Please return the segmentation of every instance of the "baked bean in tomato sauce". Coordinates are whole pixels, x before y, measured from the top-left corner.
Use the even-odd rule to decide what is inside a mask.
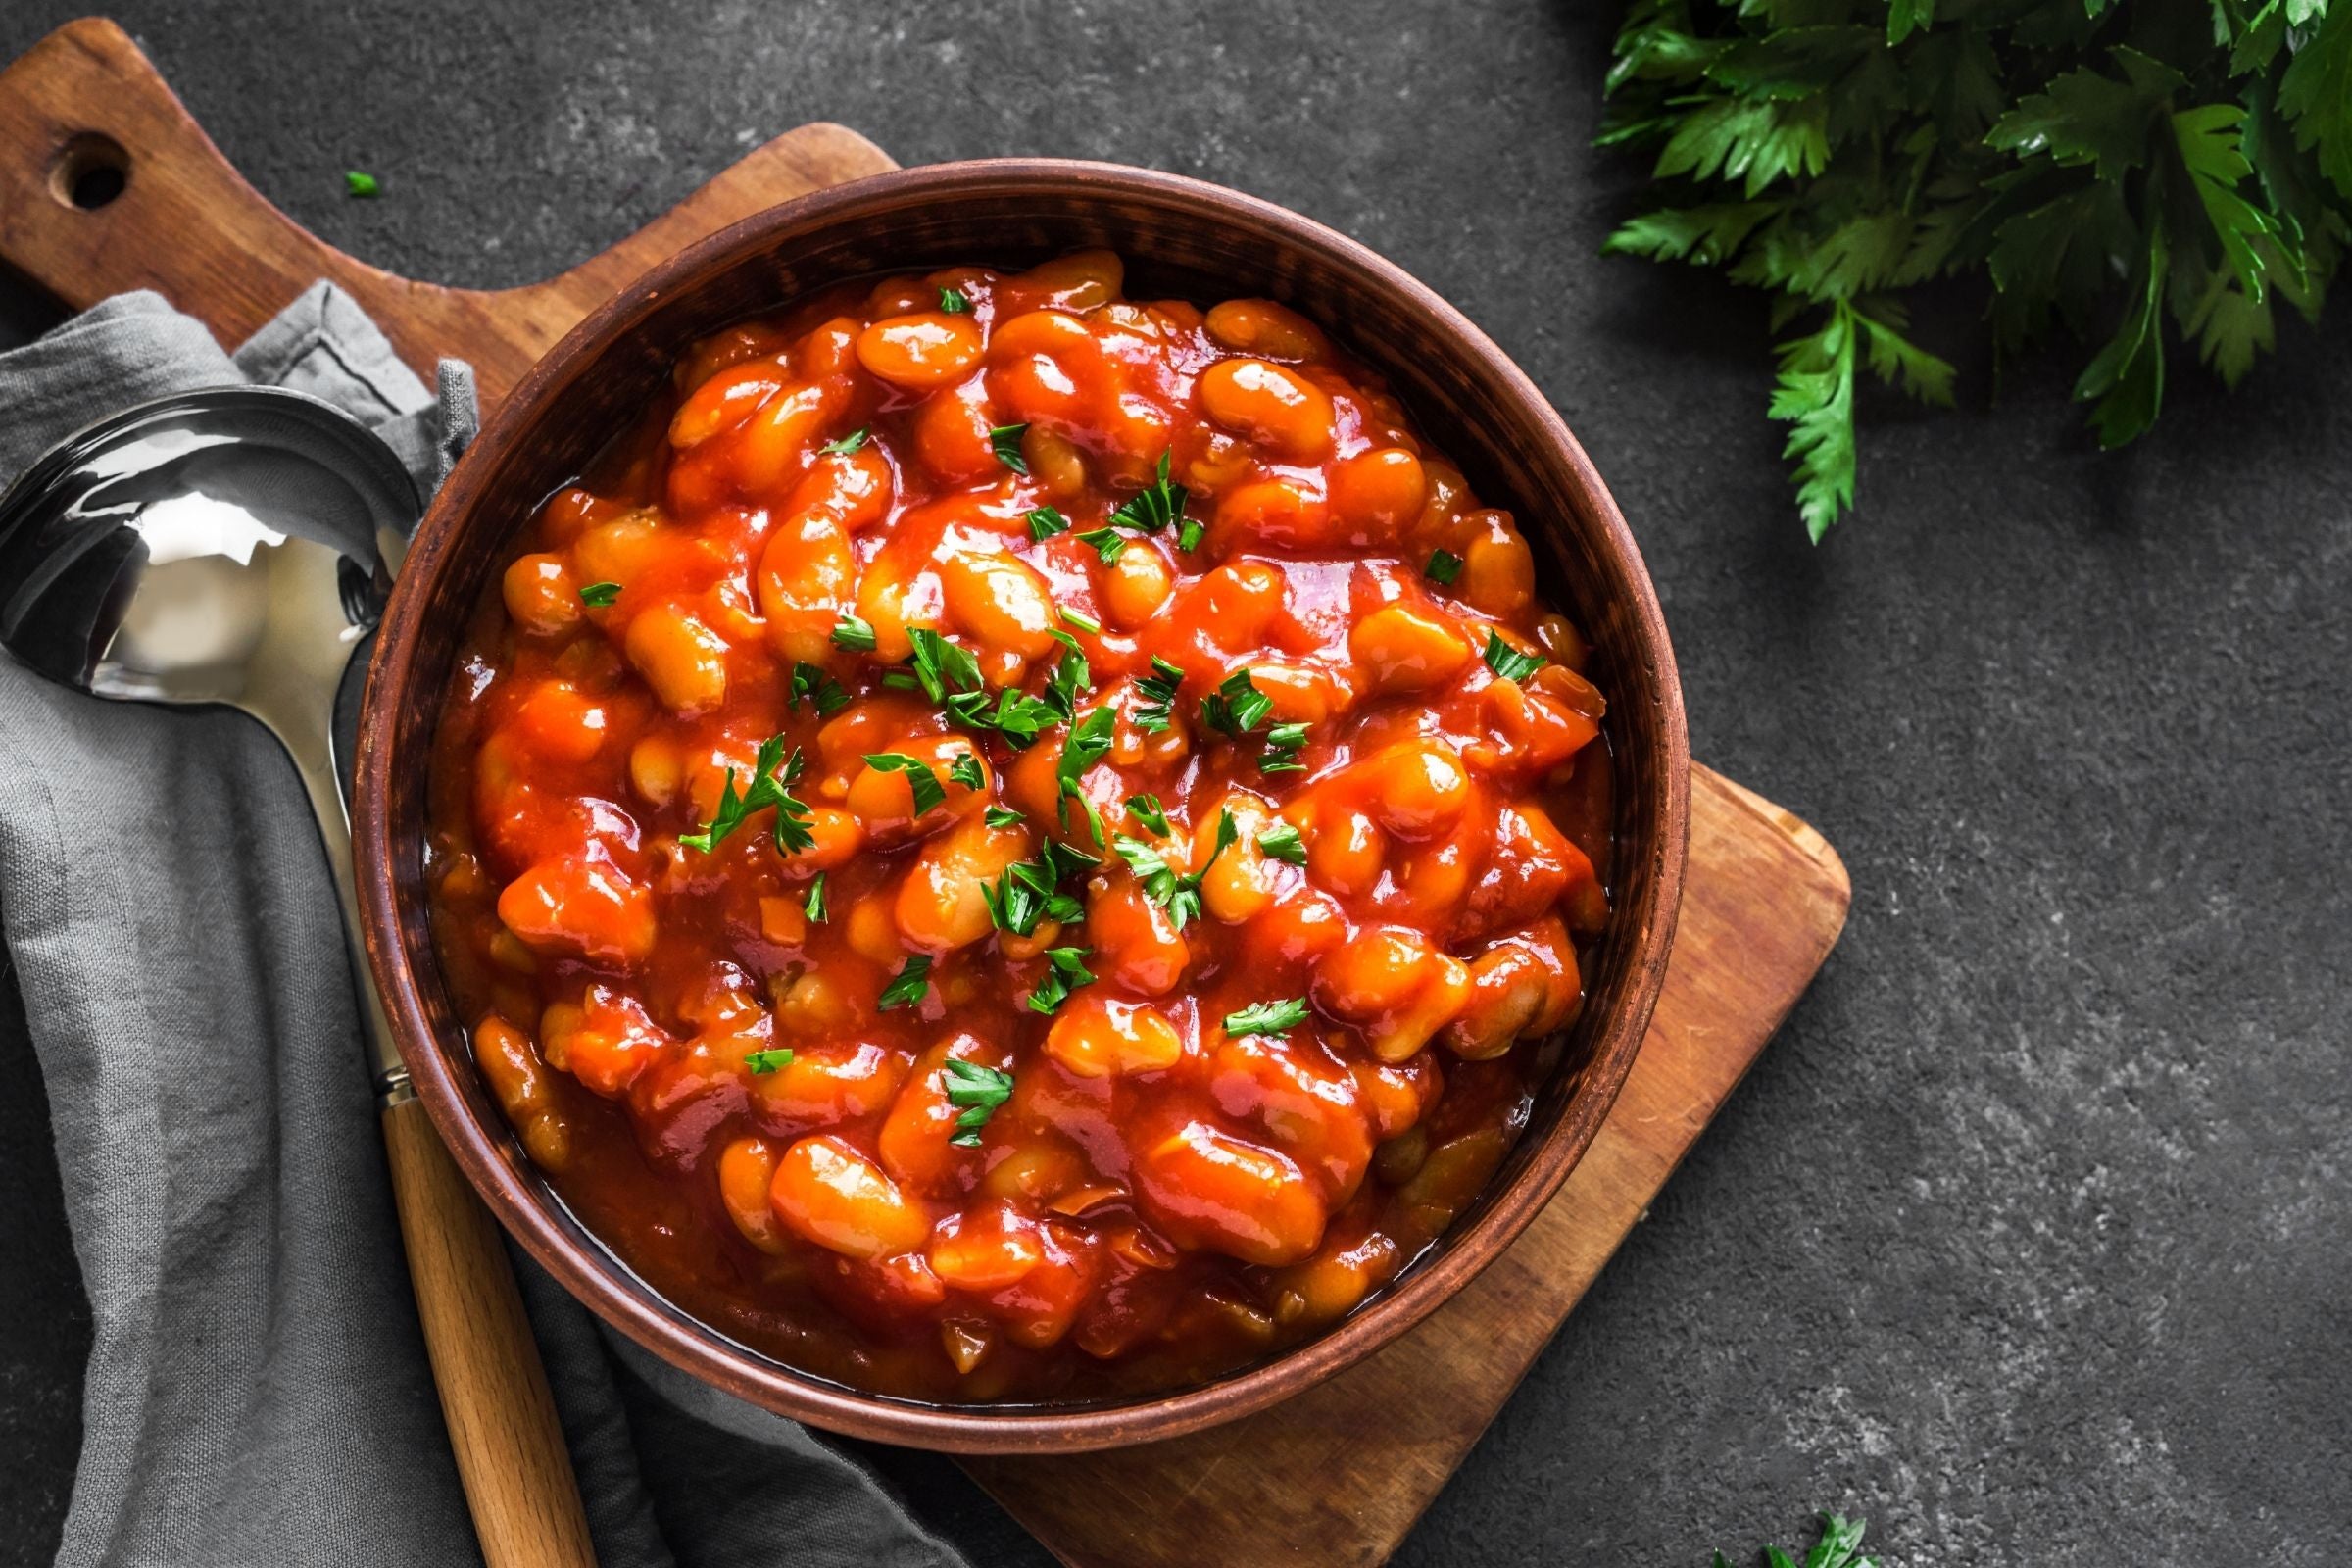
[[[435,748],[428,863],[438,943],[483,1075],[528,1154],[588,1226],[664,1296],[737,1340],[816,1374],[888,1395],[975,1402],[1103,1396],[1187,1385],[1252,1360],[1341,1319],[1427,1249],[1493,1174],[1527,1116],[1539,1049],[1582,1004],[1581,953],[1606,921],[1608,764],[1579,632],[1536,599],[1530,548],[1510,514],[1484,505],[1389,394],[1301,315],[1264,300],[1129,302],[1117,257],[1089,251],[1012,274],[970,266],[843,287],[698,343],[641,427],[539,510],[470,629]]]

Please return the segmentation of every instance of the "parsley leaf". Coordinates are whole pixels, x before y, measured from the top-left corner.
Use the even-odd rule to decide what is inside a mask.
[[[1022,812],[1005,807],[991,805],[984,809],[984,822],[989,828],[1002,829],[1022,825],[1026,819]]]
[[[850,704],[852,700],[848,692],[818,665],[804,661],[795,662],[790,680],[789,701],[796,709],[799,702],[805,698],[812,703],[820,716],[829,716]]]
[[[1147,487],[1112,511],[1107,519],[1110,525],[1149,533],[1160,531],[1183,518],[1188,493],[1186,487],[1170,481],[1171,453],[1164,452],[1157,463],[1154,479]],[[1183,542],[1180,536],[1180,547],[1190,550],[1193,546]]]
[[[582,586],[578,591],[578,597],[583,605],[593,608],[610,608],[615,603],[622,589],[621,583],[612,581],[599,581]]]
[[[1180,932],[1201,912],[1200,885],[1209,867],[1238,838],[1238,826],[1229,808],[1221,809],[1212,850],[1198,869],[1180,874],[1168,865],[1162,854],[1144,842],[1125,835],[1117,836],[1113,848],[1135,876],[1148,902],[1167,909],[1171,925]]]
[[[1297,828],[1288,822],[1280,822],[1257,835],[1257,846],[1264,857],[1292,864],[1303,866],[1307,858],[1307,850]]]
[[[915,816],[919,817],[945,803],[945,792],[931,766],[918,759],[904,753],[864,754],[863,761],[876,772],[899,772],[906,778],[912,795]]]
[[[1057,616],[1066,623],[1094,635],[1100,635],[1102,629],[1100,622],[1090,615],[1078,611],[1065,607],[1057,608]]]
[[[1021,450],[1021,439],[1029,425],[1025,423],[992,427],[989,433],[990,445],[998,460],[1016,474],[1027,478],[1030,471]]]
[[[1224,1016],[1223,1025],[1229,1035],[1282,1035],[1307,1019],[1311,1012],[1303,997],[1281,1001],[1258,1003]]]
[[[1125,803],[1130,812],[1149,830],[1163,837],[1170,835],[1171,830],[1160,800],[1155,794],[1141,793],[1129,797]]]
[[[975,654],[927,627],[914,626],[906,629],[911,650],[910,666],[921,688],[933,703],[944,703],[952,692],[978,693],[985,685]]]
[[[1103,565],[1114,564],[1126,551],[1132,540],[1109,525],[1080,532],[1074,535],[1078,541],[1095,549]]]
[[[1215,691],[1201,700],[1200,712],[1205,726],[1238,738],[1249,733],[1264,721],[1272,708],[1272,700],[1256,689],[1248,668],[1234,671]]]
[[[796,748],[786,759],[784,736],[778,735],[761,744],[757,754],[751,785],[738,793],[735,768],[727,769],[719,803],[711,820],[695,832],[679,835],[678,844],[708,854],[742,825],[756,811],[773,808],[772,832],[777,851],[788,854],[813,847],[812,812],[808,805],[790,793],[788,786],[799,780],[805,761]]]
[[[819,450],[825,454],[845,456],[855,454],[863,446],[868,438],[869,428],[865,426],[860,427],[834,441],[823,444]]]
[[[887,1011],[919,1003],[929,990],[929,974],[934,959],[929,956],[917,954],[908,956],[898,973],[879,996],[878,1010]]]
[[[810,922],[825,923],[828,919],[828,910],[826,899],[826,887],[827,873],[820,871],[811,882],[804,906],[806,916]]]
[[[967,751],[958,755],[951,763],[947,773],[950,780],[975,791],[986,788],[987,780],[976,754]]]
[[[969,298],[954,287],[941,286],[938,291],[939,308],[944,314],[967,314],[971,308]]]
[[[1309,733],[1309,727],[1304,721],[1276,724],[1269,730],[1259,760],[1260,772],[1269,774],[1304,770],[1304,765],[1298,759]]]
[[[1112,744],[1115,718],[1109,708],[1096,708],[1070,727],[1057,767],[1057,793],[1061,827],[1068,828],[1068,802],[1074,798],[1080,800],[1092,823],[1097,844],[1102,843],[1102,833],[1098,810],[1084,794],[1078,781],[1107,754]]]
[[[1040,542],[1065,531],[1072,525],[1070,519],[1054,507],[1043,506],[1028,512],[1026,518],[1032,540]]]
[[[377,177],[362,171],[346,171],[345,177],[347,195],[356,198],[373,198],[381,193],[381,184]]]
[[[764,1076],[792,1063],[795,1052],[788,1048],[765,1048],[747,1053],[742,1059],[745,1065],[755,1076]]]
[[[1051,1015],[1073,991],[1097,978],[1086,968],[1085,961],[1092,950],[1076,946],[1048,949],[1044,956],[1051,966],[1025,1003],[1032,1011]]]
[[[1433,581],[1443,586],[1450,586],[1455,582],[1464,564],[1462,557],[1442,549],[1434,551],[1424,568],[1424,574]]]
[[[1171,726],[1173,706],[1186,673],[1181,667],[1158,656],[1152,659],[1152,675],[1139,678],[1135,688],[1140,701],[1130,715],[1138,731],[1155,734],[1164,732]]]
[[[830,640],[834,646],[853,653],[872,653],[877,647],[876,633],[870,623],[853,614],[845,614],[830,632]]]
[[[1521,682],[1544,665],[1548,662],[1540,656],[1521,653],[1501,638],[1497,632],[1491,628],[1483,653],[1484,661],[1498,677]]]
[[[1012,1073],[950,1056],[944,1063],[948,1103],[963,1111],[956,1120],[948,1143],[960,1147],[979,1147],[981,1129],[1011,1094],[1014,1082]]]

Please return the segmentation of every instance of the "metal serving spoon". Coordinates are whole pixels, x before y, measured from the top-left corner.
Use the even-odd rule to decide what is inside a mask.
[[[495,1225],[460,1176],[414,1096],[368,973],[358,921],[346,795],[358,651],[373,629],[419,501],[411,478],[384,441],[329,403],[279,388],[207,389],[137,406],[80,431],[46,454],[0,498],[0,645],[39,674],[103,698],[234,707],[260,720],[282,744],[304,781],[337,889],[418,1313],[477,1532],[490,1566],[594,1563],[578,1494],[545,1377]]]

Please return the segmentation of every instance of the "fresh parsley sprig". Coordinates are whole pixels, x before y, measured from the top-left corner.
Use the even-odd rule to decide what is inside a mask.
[[[1802,1568],[1878,1568],[1877,1559],[1863,1556],[1860,1550],[1866,1524],[1861,1519],[1849,1520],[1838,1514],[1826,1512],[1821,1515],[1819,1539],[1803,1559]],[[1795,1561],[1778,1546],[1768,1545],[1762,1551],[1768,1568],[1799,1568]],[[1736,1568],[1731,1560],[1718,1549],[1712,1555],[1712,1568]]]
[[[2150,429],[2161,410],[2170,345],[2193,352],[2230,387],[2273,346],[2280,304],[2316,320],[2352,232],[2352,0],[2214,0],[2178,24],[2113,0],[2027,0],[1999,5],[1866,0],[1825,7],[1793,0],[1635,0],[1616,40],[1600,142],[1652,154],[1655,201],[1615,230],[1607,251],[1714,269],[1770,296],[1779,366],[1767,415],[1787,424],[1800,517],[1816,542],[1853,504],[1856,468],[1854,399],[1861,370],[1927,404],[1952,402],[1954,368],[1911,337],[1910,300],[1938,278],[1962,278],[1983,296],[1998,360],[2006,362],[2061,327],[2094,344],[2075,387],[2104,447],[2118,447]]]

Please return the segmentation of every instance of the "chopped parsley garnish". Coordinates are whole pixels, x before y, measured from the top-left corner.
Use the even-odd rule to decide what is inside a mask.
[[[1131,542],[1128,536],[1109,526],[1080,532],[1074,535],[1078,541],[1095,549],[1103,564],[1113,564],[1126,550]]]
[[[1223,1023],[1228,1034],[1234,1036],[1258,1035],[1283,1035],[1309,1017],[1308,1004],[1302,997],[1274,1002],[1257,1003],[1225,1016]]]
[[[844,615],[830,633],[830,639],[834,646],[855,653],[873,653],[877,646],[876,634],[870,623],[855,615]]]
[[[1306,862],[1307,850],[1297,828],[1288,822],[1281,822],[1259,833],[1256,840],[1259,851],[1268,858],[1302,867]]]
[[[1272,700],[1255,688],[1250,671],[1244,667],[1230,675],[1216,691],[1201,700],[1200,709],[1203,721],[1208,727],[1236,737],[1247,735],[1264,721],[1272,708]]]
[[[790,680],[790,701],[796,707],[801,700],[808,699],[812,703],[820,716],[829,716],[849,705],[852,700],[848,692],[818,665],[803,661],[795,663]]]
[[[794,1059],[794,1052],[788,1048],[768,1048],[748,1052],[743,1058],[745,1066],[756,1076],[766,1075],[792,1063]]]
[[[1079,779],[1107,754],[1112,744],[1115,719],[1111,710],[1106,707],[1093,710],[1070,727],[1057,767],[1057,787],[1060,822],[1065,831],[1068,826],[1068,801],[1073,798],[1080,800],[1088,814],[1098,845],[1103,841],[1099,811],[1079,787]]]
[[[1073,870],[1091,868],[1094,859],[1064,846],[1053,845],[1035,858],[1014,863],[997,882],[982,882],[981,891],[994,927],[1022,937],[1033,936],[1041,920],[1051,919],[1061,925],[1083,918],[1084,906],[1074,898],[1059,891],[1059,881]]]
[[[986,787],[986,777],[976,754],[964,751],[952,762],[948,770],[949,779],[976,792]]]
[[[820,871],[812,881],[804,906],[806,917],[810,921],[823,924],[829,919],[826,899],[826,873]]]
[[[1163,658],[1154,656],[1152,662],[1152,675],[1138,679],[1136,689],[1141,700],[1130,715],[1138,730],[1154,734],[1166,731],[1172,722],[1172,709],[1186,671]]]
[[[1269,730],[1259,760],[1260,772],[1265,773],[1303,771],[1305,765],[1298,759],[1309,734],[1309,727],[1304,721],[1276,724]]]
[[[877,1009],[886,1011],[918,1003],[927,992],[933,959],[929,955],[917,955],[907,956],[902,968],[880,995]]]
[[[960,291],[952,287],[943,286],[938,289],[939,308],[942,312],[950,314],[964,314],[970,311],[970,300]]]
[[[876,772],[898,772],[906,777],[912,794],[915,815],[919,817],[944,803],[945,792],[931,766],[920,760],[904,753],[865,754],[862,760]]]
[[[1170,482],[1170,453],[1163,452],[1151,484],[1112,511],[1107,519],[1110,525],[1150,533],[1160,531],[1182,519],[1187,496],[1186,487]],[[1191,549],[1180,530],[1180,548]]]
[[[1189,553],[1197,549],[1205,533],[1205,524],[1194,517],[1186,516],[1182,521],[1178,530],[1177,547],[1180,551]]]
[[[1027,820],[1022,812],[1005,807],[992,805],[984,810],[984,824],[993,829],[1004,829],[1021,825]]]
[[[582,604],[592,608],[610,608],[615,603],[621,591],[621,584],[614,581],[599,581],[582,586],[578,591],[578,597]]]
[[[820,448],[821,453],[846,456],[857,453],[868,439],[868,427],[862,426],[834,441],[826,443]]]
[[[1089,614],[1063,607],[1058,609],[1057,615],[1066,623],[1092,634],[1100,635],[1102,631],[1101,623]]]
[[[1092,954],[1090,949],[1075,947],[1048,949],[1044,956],[1051,966],[1027,1000],[1028,1008],[1042,1014],[1053,1014],[1076,988],[1092,982],[1096,977],[1085,967],[1085,959]]]
[[[1070,519],[1054,507],[1044,506],[1032,510],[1025,515],[1033,542],[1040,542],[1065,531],[1072,525]]]
[[[1455,582],[1464,564],[1462,557],[1440,548],[1433,552],[1424,569],[1424,575],[1441,585],[1449,586]]]
[[[1491,627],[1483,655],[1485,662],[1497,676],[1515,681],[1522,681],[1543,667],[1548,662],[1543,657],[1521,653],[1502,640]]]
[[[345,176],[347,195],[357,198],[371,198],[380,194],[381,184],[377,177],[362,171],[346,171]]]
[[[921,685],[911,671],[897,669],[884,672],[879,683],[887,689],[908,691],[920,691]]]
[[[1170,835],[1171,831],[1161,802],[1155,794],[1144,793],[1129,797],[1126,803],[1129,811],[1152,832],[1164,837]]]
[[[1015,1081],[1011,1072],[951,1057],[944,1062],[947,1098],[951,1105],[961,1109],[948,1143],[960,1147],[979,1147],[980,1132],[998,1107],[1009,1098]]]
[[[971,728],[993,730],[1003,735],[1014,748],[1025,750],[1061,716],[1052,701],[1007,689],[1000,692],[994,710],[990,709],[985,692],[952,693],[944,706],[952,718]]]
[[[910,666],[923,691],[935,703],[945,703],[951,692],[979,692],[985,684],[975,656],[968,650],[949,640],[930,628],[917,626],[906,629],[911,649]]]
[[[797,747],[785,758],[785,737],[778,735],[761,744],[757,754],[753,778],[747,789],[737,792],[735,768],[728,768],[715,815],[698,831],[679,836],[679,844],[707,853],[738,829],[753,812],[773,807],[773,839],[779,852],[788,854],[811,848],[815,840],[810,829],[811,812],[808,805],[790,793],[788,786],[799,780],[805,762]]]
[[[1237,840],[1238,828],[1230,809],[1221,809],[1212,852],[1197,870],[1180,874],[1167,864],[1162,854],[1133,837],[1119,835],[1114,849],[1135,875],[1148,901],[1166,909],[1173,927],[1179,932],[1201,913],[1200,884],[1211,864]]]
[[[1063,646],[1063,653],[1049,675],[1046,691],[1041,700],[1061,721],[1075,723],[1077,716],[1077,704],[1091,687],[1091,667],[1080,645],[1067,633],[1056,630],[1051,634]]]
[[[1021,451],[1021,439],[1029,425],[1025,423],[993,427],[989,432],[990,445],[997,458],[1016,474],[1025,477],[1029,476],[1029,468]]]

